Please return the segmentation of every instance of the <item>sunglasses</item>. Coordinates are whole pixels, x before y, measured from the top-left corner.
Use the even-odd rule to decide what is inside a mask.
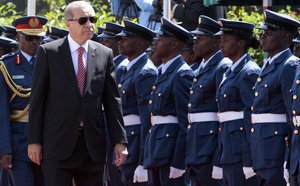
[[[26,41],[34,41],[32,40],[40,41],[44,38],[43,37],[37,36],[29,36],[19,35],[23,37],[24,37]]]
[[[82,25],[86,24],[88,20],[92,23],[96,23],[97,22],[97,18],[93,16],[89,17],[81,17],[77,19],[68,19],[68,21],[78,21],[79,24]]]

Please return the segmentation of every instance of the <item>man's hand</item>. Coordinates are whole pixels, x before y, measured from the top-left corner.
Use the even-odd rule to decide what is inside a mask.
[[[32,161],[37,164],[40,165],[40,164],[42,157],[42,146],[39,144],[29,144],[28,147],[28,156],[31,160]]]
[[[128,154],[127,147],[123,144],[119,143],[121,144],[116,144],[114,148],[115,154],[115,165],[118,167],[124,164],[124,163],[126,159]]]
[[[7,155],[3,155],[0,160],[2,167],[6,170],[8,170],[12,168],[12,155],[10,154],[5,154]]]

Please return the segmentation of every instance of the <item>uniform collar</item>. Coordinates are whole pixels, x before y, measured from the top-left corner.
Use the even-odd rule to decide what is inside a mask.
[[[28,62],[30,61],[33,56],[30,55],[26,53],[21,50],[20,51],[24,57],[25,57]]]
[[[162,75],[174,61],[180,57],[180,55],[177,55],[177,56],[168,61],[162,65],[161,70],[162,68]]]
[[[233,64],[231,67],[231,71],[235,71],[234,70],[243,60],[247,55],[247,53],[243,55],[239,60],[234,63]]]
[[[285,49],[282,51],[278,53],[271,58],[268,59],[268,63],[270,64],[277,58],[282,54],[288,50],[290,49],[288,48],[286,49]]]
[[[143,53],[128,63],[126,66],[127,71],[129,71],[132,66],[141,58],[145,55],[147,54],[144,52]]]

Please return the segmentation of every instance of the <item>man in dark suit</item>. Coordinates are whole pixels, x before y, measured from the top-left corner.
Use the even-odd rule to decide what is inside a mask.
[[[104,113],[108,125],[112,143],[115,149],[115,162],[116,166],[120,166],[124,163],[127,153],[127,149],[125,145],[127,143],[122,116],[120,108],[120,100],[113,76],[114,66],[112,61],[113,57],[111,50],[97,43],[90,40],[94,35],[95,12],[89,3],[82,1],[74,1],[67,6],[65,12],[66,25],[70,34],[66,37],[46,44],[40,47],[37,56],[37,63],[34,70],[29,119],[31,124],[29,128],[29,137],[28,156],[34,163],[41,164],[47,186],[62,186],[71,185],[73,179],[77,186],[89,185],[102,185],[102,176],[106,153]]]

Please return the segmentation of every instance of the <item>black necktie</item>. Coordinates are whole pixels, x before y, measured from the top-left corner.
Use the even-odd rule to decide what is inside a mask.
[[[29,64],[33,67],[35,63],[36,57],[34,56],[32,56],[29,62]]]

